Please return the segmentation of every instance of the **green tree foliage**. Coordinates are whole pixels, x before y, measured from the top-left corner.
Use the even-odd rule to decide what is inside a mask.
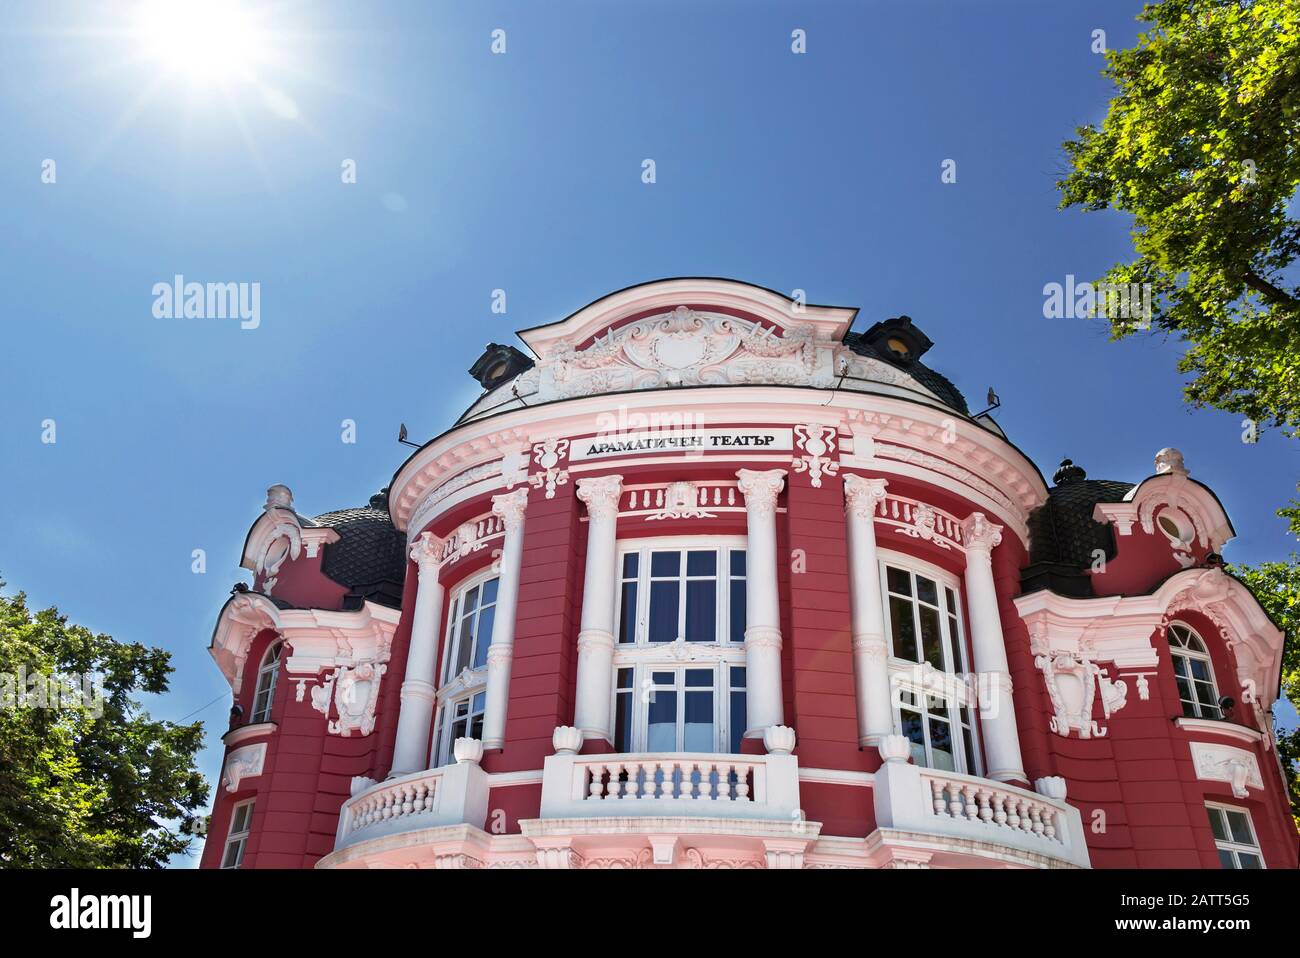
[[[1300,3],[1295,0],[1166,0],[1144,7],[1139,19],[1151,25],[1132,49],[1108,52],[1105,72],[1118,90],[1100,127],[1083,126],[1065,146],[1072,170],[1059,183],[1063,207],[1122,210],[1132,215],[1136,261],[1114,265],[1100,282],[1152,286],[1152,329],[1175,335],[1189,344],[1178,368],[1191,376],[1184,393],[1191,404],[1214,406],[1293,433],[1300,427],[1300,295],[1284,273],[1300,254],[1300,223],[1292,215],[1300,173]],[[1135,331],[1135,323],[1111,316],[1112,335],[1117,338]]]
[[[1300,711],[1300,556],[1293,554],[1287,561],[1269,562],[1254,566],[1242,566],[1231,569],[1253,592],[1267,613],[1286,633],[1281,675],[1282,691]],[[1278,730],[1279,754],[1290,773],[1288,782],[1293,816],[1300,827],[1300,779],[1297,775],[1297,764],[1300,760],[1300,727],[1286,731]]]
[[[168,823],[187,818],[207,801],[207,785],[195,766],[195,756],[202,744],[202,724],[181,725],[151,719],[132,694],[165,692],[171,668],[167,651],[127,644],[70,623],[54,609],[31,613],[21,592],[12,598],[0,594],[0,676],[9,676],[0,692],[8,691],[11,701],[0,703],[0,867],[163,867],[171,855],[187,850],[191,839],[168,828]],[[16,695],[34,691],[31,683],[15,681],[23,673],[27,676],[100,675],[103,683],[102,715],[91,697],[62,708],[42,707]]]

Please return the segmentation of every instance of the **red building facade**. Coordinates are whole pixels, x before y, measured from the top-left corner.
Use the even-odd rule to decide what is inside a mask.
[[[1067,460],[1048,484],[987,413],[973,414],[952,383],[920,361],[932,344],[905,316],[853,333],[854,310],[804,305],[762,288],[724,280],[676,279],[626,289],[520,337],[534,356],[493,344],[470,370],[485,392],[451,429],[414,452],[370,506],[305,518],[285,486],[273,486],[243,549],[253,587],[237,587],[215,626],[211,650],[237,702],[203,862],[204,867],[847,868],[904,867],[1297,867],[1297,840],[1271,729],[1284,637],[1218,556],[1234,531],[1216,496],[1190,476],[1177,450],[1160,450],[1153,475],[1138,483],[1092,480]]]

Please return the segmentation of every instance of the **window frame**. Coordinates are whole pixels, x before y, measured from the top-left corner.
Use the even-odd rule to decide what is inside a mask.
[[[747,536],[675,536],[620,539],[617,544],[615,563],[615,651],[646,648],[659,649],[671,648],[678,639],[693,647],[706,648],[712,646],[743,647],[743,630],[739,641],[732,641],[730,636],[732,616],[731,587],[733,581],[748,582]],[[703,576],[689,574],[687,553],[713,551],[718,556],[712,581],[716,583],[714,619],[714,639],[710,641],[686,641],[684,636],[688,594],[687,583],[691,581],[711,581]],[[656,577],[652,572],[651,553],[656,552],[678,552],[682,557],[676,579],[678,586],[678,634],[675,641],[650,641],[651,586],[653,582],[673,581],[665,577]],[[630,642],[621,642],[625,584],[636,583],[637,606],[633,622],[634,639]],[[746,570],[744,576],[732,576],[730,561],[732,551],[746,552]],[[624,577],[625,555],[638,553],[637,578],[633,580]]]
[[[1254,826],[1249,809],[1220,802],[1206,801],[1205,805],[1210,822],[1213,842],[1220,856],[1220,868],[1226,868],[1222,856],[1227,853],[1233,862],[1231,870],[1253,870],[1242,868],[1240,854],[1253,855],[1258,861],[1260,870],[1268,869],[1259,842],[1258,833]],[[1212,834],[1215,813],[1221,813],[1224,835],[1232,836],[1232,829],[1226,814],[1234,813],[1243,816],[1250,834],[1251,843],[1239,842],[1231,838],[1220,839]]]
[[[454,744],[456,739],[462,737],[473,737],[481,740],[486,708],[486,682],[477,682],[468,685],[438,702],[430,750],[429,769],[437,768],[454,762]],[[456,735],[454,727],[462,720],[465,724],[465,736]],[[467,709],[464,716],[456,716],[456,709],[463,705]],[[478,735],[473,735],[476,723],[478,727]]]
[[[255,683],[249,724],[257,724],[270,721],[274,704],[279,675],[281,670],[284,648],[284,638],[278,637],[267,645],[260,662]],[[258,703],[264,691],[266,695],[265,703],[260,708]],[[268,687],[263,688],[263,679],[269,675]],[[274,651],[274,660],[268,664],[268,659]]]
[[[1176,687],[1183,717],[1213,720],[1223,720],[1223,711],[1219,704],[1222,696],[1217,680],[1208,644],[1198,630],[1182,620],[1172,620],[1166,626],[1165,639],[1169,649]],[[1213,703],[1208,706],[1203,705],[1197,695],[1196,685],[1205,681],[1194,678],[1191,662],[1204,662]],[[1176,629],[1183,630],[1200,646],[1199,650],[1183,645],[1175,645],[1173,638]],[[1187,680],[1192,701],[1184,699],[1179,679]],[[1179,670],[1179,659],[1186,663],[1186,675]],[[1204,714],[1207,709],[1213,714]],[[1194,710],[1188,713],[1189,706]]]
[[[920,716],[922,743],[913,742],[913,761],[922,766],[947,771],[934,763],[931,718],[938,717],[948,724],[954,772],[980,777],[984,774],[981,731],[978,716],[978,701],[969,664],[971,654],[967,644],[967,627],[963,606],[962,584],[957,576],[929,562],[896,550],[877,548],[878,568],[884,629],[887,647],[894,734],[903,734],[904,711]],[[891,596],[909,603],[920,662],[899,656],[895,650]],[[939,646],[944,668],[940,670],[925,658],[921,625],[922,606],[936,612],[940,629]],[[890,567],[908,574],[910,594],[905,596],[890,589],[888,571]],[[920,597],[917,582],[918,575],[936,583],[936,605]],[[935,717],[930,703],[938,699],[944,703],[943,714]],[[952,628],[955,622],[957,635],[954,643]],[[953,662],[955,649],[960,661]],[[915,751],[919,747],[924,754],[918,756]]]
[[[486,671],[486,664],[475,666],[479,651],[477,644],[481,640],[486,642],[482,649],[484,657],[492,635],[482,636],[478,627],[479,619],[485,607],[491,606],[495,624],[495,613],[500,586],[500,573],[490,562],[485,568],[464,578],[448,593],[448,597],[440,673],[440,686],[451,685],[465,670],[473,673]],[[463,669],[453,673],[454,664],[459,658],[459,644],[458,627],[466,616],[463,607],[465,597],[472,591],[477,589],[476,605],[473,611],[475,647],[471,649],[467,664]],[[489,604],[482,601],[482,588],[493,579],[498,580],[498,591]]]
[[[235,802],[231,807],[230,824],[223,847],[220,870],[241,868],[248,840],[251,834],[251,827],[256,797]],[[243,829],[237,831],[235,827],[240,811],[247,808],[247,817]],[[232,844],[238,842],[235,862],[228,863]]]
[[[648,752],[650,697],[659,691],[677,694],[676,741],[684,743],[686,672],[691,669],[709,670],[713,672],[712,693],[714,746],[709,754],[733,754],[732,743],[738,744],[747,729],[734,730],[732,698],[740,694],[743,703],[746,660],[742,629],[737,641],[731,639],[733,581],[748,581],[747,537],[742,535],[631,537],[617,542],[614,582],[616,635],[612,668],[610,712],[615,748],[627,744],[626,753]],[[684,634],[688,581],[705,579],[688,573],[687,552],[711,551],[716,552],[714,628],[713,641],[686,641]],[[678,569],[678,639],[654,642],[650,640],[650,582],[668,580],[652,575],[652,552],[672,551],[682,555]],[[636,611],[632,621],[633,641],[622,643],[625,583],[636,582]],[[624,707],[632,710],[626,743],[618,742],[623,732],[619,722],[620,696],[626,696]],[[745,573],[742,577],[731,572],[731,555],[735,550],[746,554]],[[673,689],[652,684],[655,672],[674,672]],[[636,579],[625,578],[625,555],[638,554]],[[630,682],[624,682],[624,671],[630,673]]]

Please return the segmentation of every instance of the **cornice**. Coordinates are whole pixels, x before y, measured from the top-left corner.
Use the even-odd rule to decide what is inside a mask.
[[[839,458],[842,465],[919,478],[964,497],[1025,539],[1028,512],[1046,500],[1046,487],[1034,464],[1013,445],[950,409],[879,394],[838,393],[830,406],[822,389],[777,386],[730,386],[636,392],[619,396],[621,416],[659,417],[662,421],[716,424],[825,425],[847,434]],[[547,440],[600,434],[602,421],[610,418],[610,397],[604,394],[503,413],[486,421],[470,422],[451,430],[412,455],[394,477],[390,499],[393,521],[400,531],[423,528],[440,514],[471,497],[510,488],[525,481],[530,447]],[[743,450],[687,460],[683,463],[753,461]],[[620,459],[603,460],[610,472],[617,471]],[[455,494],[442,494],[443,487],[455,485]]]

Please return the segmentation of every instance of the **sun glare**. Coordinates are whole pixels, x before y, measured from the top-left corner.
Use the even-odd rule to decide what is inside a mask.
[[[146,0],[137,11],[136,30],[148,55],[170,72],[202,85],[256,80],[256,67],[268,58],[267,38],[258,21],[233,0]]]

